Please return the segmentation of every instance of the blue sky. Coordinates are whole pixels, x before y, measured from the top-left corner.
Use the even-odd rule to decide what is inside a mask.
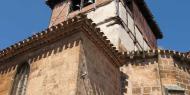
[[[7,0],[3,0],[0,4],[0,49],[2,49],[11,45],[30,36],[35,33],[40,31],[44,29],[48,26],[50,15],[51,17],[51,10],[46,6],[44,2],[46,0],[10,0],[12,1]],[[190,29],[189,31],[190,25],[190,13],[189,9],[190,9],[189,3],[190,5],[190,0],[180,0],[182,1],[176,0],[146,0],[158,23],[164,35],[164,39],[158,41],[159,43],[159,47],[161,47],[165,49],[169,49],[183,51],[189,51],[190,49]]]

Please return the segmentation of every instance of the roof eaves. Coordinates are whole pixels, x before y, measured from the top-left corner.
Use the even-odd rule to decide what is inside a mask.
[[[143,15],[147,21],[147,22],[152,30],[157,39],[162,39],[163,38],[163,34],[160,29],[158,24],[157,23],[154,19],[154,16],[153,15],[149,9],[147,4],[146,4],[144,0],[134,0],[138,6],[140,10],[141,10]]]

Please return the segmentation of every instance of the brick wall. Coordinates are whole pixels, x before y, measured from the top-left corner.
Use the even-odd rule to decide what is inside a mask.
[[[72,36],[64,39],[56,43],[50,45],[44,48],[40,49],[33,53],[35,56],[29,59],[31,64],[31,69],[27,86],[27,95],[58,95],[62,92],[62,95],[75,95],[76,93],[77,85],[76,87],[77,82],[78,70],[79,57],[80,45],[80,40],[78,35],[74,35]],[[45,52],[42,51],[44,50]]]

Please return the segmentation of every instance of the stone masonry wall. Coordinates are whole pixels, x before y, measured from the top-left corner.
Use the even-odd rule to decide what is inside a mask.
[[[15,69],[13,68],[11,68],[10,71],[8,70],[3,71],[5,70],[1,70],[0,75],[0,95],[9,95],[10,93],[11,87],[10,87],[12,84],[12,80],[14,77],[15,73]]]
[[[190,65],[186,61],[182,60],[178,57],[171,55],[166,55],[158,54],[160,55],[153,57],[155,58],[148,58],[142,59],[144,58],[139,59],[125,60],[128,62],[122,68],[121,66],[121,70],[125,75],[126,77],[123,79],[125,80],[121,80],[124,85],[124,87],[122,86],[124,93],[123,95],[190,95]]]
[[[79,58],[80,45],[80,41],[79,37],[76,33],[75,35],[69,37],[57,43],[52,44],[49,46],[35,52],[34,54],[38,56],[36,56],[31,58],[31,69],[28,82],[27,89],[27,95],[60,95],[60,93],[63,95],[76,95],[77,88],[76,83],[77,85],[78,68]],[[43,49],[44,50],[46,51],[42,53]]]
[[[176,63],[175,66],[176,64],[175,70],[176,68],[177,77],[176,75],[177,85],[178,85],[185,89],[186,95],[190,95],[190,65],[186,65],[188,64],[184,62],[185,63],[179,62],[174,62]]]
[[[76,95],[77,87],[78,66],[79,61],[80,43],[80,37],[79,33],[74,35],[70,36],[63,39],[57,42],[53,43],[49,43],[49,45],[33,51],[33,52],[26,53],[21,56],[17,56],[13,59],[5,64],[12,64],[6,67],[9,67],[7,68],[3,68],[6,70],[1,70],[0,77],[0,95],[10,95],[11,89],[13,85],[14,78],[17,67],[24,62],[26,62],[30,63],[30,71],[26,89],[26,95],[60,95],[61,92],[61,95]]]
[[[161,95],[160,77],[158,71],[159,71],[158,64],[156,59],[143,59],[141,60],[137,60],[132,62],[128,62],[128,64],[123,66],[121,69],[121,71],[125,74],[126,78],[127,79],[121,81],[126,81],[121,83],[125,83],[125,87],[121,89],[126,89],[123,94],[124,95]]]
[[[88,95],[91,93],[90,95],[120,95],[120,74],[119,67],[113,64],[115,62],[106,55],[99,46],[97,46],[93,43],[86,37],[84,35],[81,37],[82,33],[78,33],[71,36],[65,38],[59,41],[54,43],[50,43],[50,44],[39,49],[34,50],[33,52],[27,53],[21,56],[16,56],[14,60],[13,60],[8,63],[17,65],[12,69],[1,72],[0,76],[0,95],[9,95],[14,79],[16,69],[18,65],[22,64],[22,62],[26,62],[30,63],[30,71],[28,80],[26,88],[26,95],[61,95],[76,95]]]
[[[190,95],[190,65],[188,65],[188,63],[182,61],[178,61],[173,58],[174,57],[168,56],[161,56],[160,60],[159,64],[160,62],[160,73],[163,87],[165,88],[162,89],[166,90],[167,89],[163,89],[166,88],[169,86],[171,87],[172,86],[178,86],[176,87],[184,89],[185,93],[185,95]]]
[[[81,74],[79,76],[78,90],[78,94],[76,95],[120,95],[120,77],[119,68],[114,65],[113,66],[113,61],[111,61],[103,52],[102,54],[102,50],[95,45],[89,40],[85,37],[83,37],[82,47],[80,57],[80,70]],[[86,71],[86,75],[83,78],[81,76],[85,73]]]

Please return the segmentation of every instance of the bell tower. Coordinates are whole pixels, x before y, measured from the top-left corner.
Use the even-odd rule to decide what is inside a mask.
[[[144,0],[47,0],[46,3],[52,10],[52,15],[50,20],[49,27],[56,25],[73,17],[79,14],[84,14],[96,24],[98,28],[100,28],[102,32],[104,32],[105,36],[110,40],[119,51],[123,52],[127,51],[131,51],[155,49],[157,48],[157,39],[161,39],[163,36],[156,22],[155,22],[153,17]]]

